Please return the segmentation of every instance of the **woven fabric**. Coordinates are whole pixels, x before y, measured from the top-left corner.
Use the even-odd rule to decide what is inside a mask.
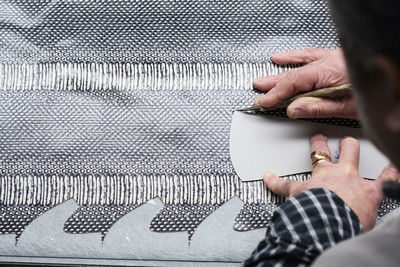
[[[47,210],[69,199],[73,199],[81,206],[65,223],[64,230],[69,233],[100,232],[104,237],[114,222],[140,205],[156,197],[160,198],[166,205],[149,226],[154,231],[187,231],[191,235],[203,219],[234,196],[240,197],[246,204],[235,223],[235,229],[247,230],[266,226],[269,210],[252,213],[255,204],[262,208],[279,203],[284,199],[275,196],[265,189],[262,182],[242,183],[235,174],[229,159],[229,134],[232,111],[250,105],[257,94],[252,88],[252,80],[258,76],[278,73],[290,68],[276,66],[270,60],[271,53],[308,47],[336,48],[338,43],[325,1],[319,0],[273,1],[110,1],[49,1],[0,1],[0,8],[0,226],[0,234],[16,234],[17,239],[28,224]],[[292,179],[304,179],[305,175],[296,175]],[[334,121],[340,124],[354,122]]]

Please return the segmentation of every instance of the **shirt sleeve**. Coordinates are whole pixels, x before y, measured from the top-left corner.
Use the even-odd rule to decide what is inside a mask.
[[[322,188],[317,188],[306,191],[291,198],[279,206],[275,212],[267,229],[266,236],[259,244],[256,249],[248,259],[244,261],[243,266],[307,266],[311,264],[320,253],[341,241],[352,237],[362,233],[362,226],[357,216],[345,202],[333,192]]]

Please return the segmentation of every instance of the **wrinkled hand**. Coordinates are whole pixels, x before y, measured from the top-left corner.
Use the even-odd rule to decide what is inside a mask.
[[[272,60],[274,63],[282,65],[289,64],[305,64],[305,65],[280,74],[262,77],[257,78],[254,82],[254,87],[262,91],[268,91],[266,94],[255,100],[255,105],[261,105],[266,107],[271,106],[283,100],[316,88],[322,88],[336,86],[348,83],[347,71],[344,57],[341,49],[332,50],[315,48],[310,49],[291,51],[273,55]],[[312,118],[335,117],[350,118],[354,119],[358,118],[354,99],[350,97],[332,100],[312,97],[304,97],[296,100],[288,106],[287,111],[288,116],[292,118]]]
[[[377,180],[371,181],[365,180],[360,176],[358,171],[360,147],[359,142],[355,139],[351,137],[346,137],[341,140],[339,145],[340,153],[339,163],[335,164],[327,161],[320,161],[315,167],[309,180],[302,182],[281,179],[270,171],[265,172],[263,179],[266,186],[273,192],[279,195],[291,197],[309,189],[316,188],[326,188],[336,193],[356,214],[360,220],[364,230],[367,231],[373,228],[376,218],[379,206],[384,196],[382,190],[383,182],[388,181],[399,181],[399,174],[396,168],[391,164],[386,166]],[[330,155],[330,151],[328,146],[326,137],[321,134],[316,134],[311,139],[311,151],[321,151]]]

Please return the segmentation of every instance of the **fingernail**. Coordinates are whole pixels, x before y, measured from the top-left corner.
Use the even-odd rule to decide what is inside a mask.
[[[296,119],[300,118],[302,113],[301,110],[298,109],[294,107],[289,106],[287,109],[287,113],[288,117],[295,119]]]
[[[273,59],[280,56],[285,53],[283,52],[284,53],[280,52],[278,53],[276,53],[271,56],[271,60],[275,60]]]
[[[385,168],[384,172],[387,179],[392,181],[397,183],[399,175],[398,170],[392,163],[389,163]]]
[[[292,104],[288,106],[287,111],[288,116],[291,118],[297,119],[298,118],[306,117],[307,111],[309,109],[309,105],[307,102],[300,100],[298,100]]]
[[[272,172],[268,170],[268,171],[265,172],[263,176],[264,179],[271,179],[275,177],[275,176]]]
[[[259,89],[258,88],[262,87],[263,82],[263,78],[261,77],[258,78],[253,81],[253,88]]]
[[[260,98],[257,98],[256,100],[255,98],[254,105],[260,105]]]
[[[313,136],[313,137],[317,137],[321,138],[325,140],[327,140],[327,136],[321,132],[316,132]]]
[[[396,174],[398,173],[398,169],[391,163],[389,165],[388,163],[387,170],[388,170],[393,173]]]
[[[259,84],[263,82],[264,78],[263,77],[259,77],[257,78],[253,81],[253,85],[257,87],[257,84]]]
[[[354,137],[347,135],[349,136],[345,136],[340,139],[340,143],[341,142],[345,139],[350,138],[354,138]]]

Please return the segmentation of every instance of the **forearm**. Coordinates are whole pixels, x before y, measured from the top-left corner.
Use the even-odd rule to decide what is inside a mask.
[[[279,263],[290,266],[305,265],[310,265],[320,253],[332,246],[341,241],[359,234],[363,231],[360,221],[352,210],[334,193],[326,189],[319,188],[309,190],[290,198],[277,209],[267,229],[266,237],[258,246],[249,259],[244,262],[244,266],[253,266],[259,264],[266,266],[273,266]]]

